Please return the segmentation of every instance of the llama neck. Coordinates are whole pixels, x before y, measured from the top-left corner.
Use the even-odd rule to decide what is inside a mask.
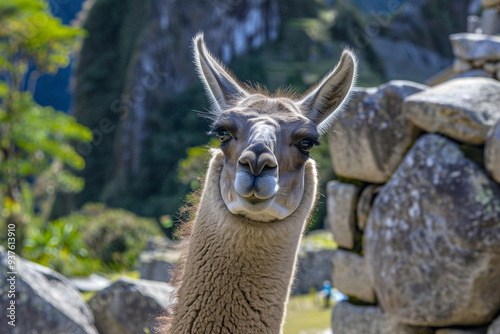
[[[190,241],[182,285],[178,293],[178,302],[170,333],[260,333],[279,334],[281,330],[287,302],[294,273],[298,248],[306,221],[316,198],[316,177],[313,163],[307,165],[304,197],[298,209],[290,216],[281,221],[270,223],[264,223],[253,221],[231,214],[227,209],[221,197],[218,185],[223,156],[219,153],[212,159],[207,177],[206,184]]]

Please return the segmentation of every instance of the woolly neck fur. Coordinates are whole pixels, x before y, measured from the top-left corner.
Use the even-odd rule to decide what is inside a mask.
[[[219,182],[224,160],[221,150],[213,149],[208,171],[192,234],[189,241],[180,287],[177,294],[177,301],[168,325],[164,329],[166,333],[177,334],[191,333],[202,334],[207,333],[276,334],[281,333],[285,316],[286,305],[295,271],[298,248],[308,219],[317,199],[317,180],[315,163],[311,160],[306,162],[304,196],[298,208],[291,215],[280,221],[268,223],[253,221],[229,212],[221,196]]]

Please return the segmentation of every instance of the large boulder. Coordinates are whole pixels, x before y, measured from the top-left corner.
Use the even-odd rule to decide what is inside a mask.
[[[91,308],[95,318],[96,326],[100,334],[127,334],[152,333],[155,325],[154,320],[156,316],[160,315],[162,309],[169,307],[174,301],[173,288],[167,284],[153,281],[123,279],[116,282],[109,287],[96,294],[89,302]]]
[[[500,37],[482,34],[464,33],[450,34],[450,39],[452,46],[454,55],[458,58],[469,61],[480,60],[488,61],[487,60],[495,61],[500,60]]]
[[[484,153],[485,166],[488,171],[494,180],[500,183],[500,119],[492,128],[488,134],[485,146]]]
[[[435,326],[480,325],[488,323],[500,309],[500,186],[491,180],[485,172],[465,157],[456,144],[438,135],[430,134],[420,138],[390,180],[381,190],[374,203],[364,234],[364,250],[369,272],[374,284],[377,297],[382,309],[406,324]]]
[[[354,247],[355,217],[356,205],[358,194],[358,188],[351,184],[347,184],[336,181],[330,181],[327,185],[327,222],[330,230],[333,234],[334,239],[340,247],[351,249]]]
[[[0,283],[1,287],[0,300],[0,306],[2,310],[2,321],[0,321],[0,333],[23,334],[97,334],[92,313],[81,295],[68,279],[53,270],[15,256],[11,256],[0,249]]]
[[[402,113],[402,105],[403,99],[428,87],[408,81],[392,81],[377,88],[359,88],[355,89],[346,110],[335,123],[330,135],[329,146],[334,168],[337,175],[375,183],[385,183],[401,161],[407,149],[414,141],[419,131]]]
[[[332,315],[332,330],[334,334],[432,334],[433,330],[422,327],[414,327],[401,324],[394,318],[382,312],[380,308],[373,306],[355,306],[346,301],[342,301],[334,307]]]
[[[345,295],[356,297],[358,299],[368,303],[375,304],[375,296],[373,288],[363,257],[354,253],[342,250],[338,250],[334,252],[332,260],[333,264],[333,275],[332,273],[334,287]]]
[[[463,78],[451,80],[420,93],[415,94],[405,100],[403,109],[406,116],[412,123],[428,132],[441,133],[463,142],[474,144],[481,144],[485,142],[489,130],[500,117],[500,82],[487,78]]]

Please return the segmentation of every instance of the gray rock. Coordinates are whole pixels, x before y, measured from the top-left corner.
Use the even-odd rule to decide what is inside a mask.
[[[330,153],[335,171],[338,175],[375,183],[385,183],[402,159],[405,152],[415,139],[419,131],[402,113],[402,105],[403,99],[427,88],[427,86],[405,81],[392,81],[377,88],[363,89],[356,89],[346,110],[335,123],[330,136]]]
[[[2,321],[0,321],[0,333],[21,334],[97,334],[92,313],[81,295],[67,278],[50,269],[15,256],[14,270],[8,268],[8,261],[14,258],[8,258],[7,253],[0,253],[0,306],[2,310]],[[11,285],[8,279],[15,278],[15,283]],[[11,298],[11,292],[15,290],[15,298]],[[14,320],[15,327],[8,324]],[[11,274],[12,270],[18,274]]]
[[[462,73],[468,71],[472,69],[472,65],[471,62],[467,61],[458,58],[454,60],[453,66],[453,70],[457,73]]]
[[[123,279],[116,282],[106,289],[95,295],[89,302],[91,308],[95,318],[96,326],[100,334],[127,334],[148,333],[153,331],[155,317],[159,315],[162,309],[170,306],[174,301],[173,292],[173,288],[166,284],[153,281]]]
[[[315,288],[317,290],[321,289],[324,281],[332,281],[332,265],[331,260],[334,250],[325,249],[321,250],[306,250],[302,249],[299,253],[299,263],[296,276],[292,290],[294,294],[302,294],[309,293],[311,288]]]
[[[417,126],[429,132],[439,132],[461,141],[473,144],[481,144],[485,142],[488,131],[500,117],[500,82],[486,78],[467,78],[452,80],[411,96],[405,99],[403,109],[407,118]]]
[[[476,33],[480,27],[481,21],[481,19],[476,15],[469,15],[467,19],[467,27],[466,32],[471,33]],[[471,1],[471,6],[477,6],[477,9],[477,11],[472,11],[472,13],[476,13],[480,8],[481,7],[480,0],[479,2],[479,6],[478,6],[477,5],[478,1],[476,0]],[[471,12],[470,10],[469,13]]]
[[[340,247],[351,249],[354,247],[355,214],[357,197],[358,197],[358,188],[354,185],[342,183],[337,181],[330,181],[327,185],[327,220],[329,228],[333,235],[334,239]]]
[[[459,58],[471,61],[479,59],[496,61],[500,60],[500,37],[480,34],[463,33],[451,34],[450,39],[452,46],[454,55]]]
[[[497,63],[492,62],[488,62],[483,65],[484,70],[490,73],[495,74],[497,70]]]
[[[478,59],[476,59],[472,61],[474,67],[478,68],[480,67],[484,67],[482,66],[486,63],[486,59],[482,58]]]
[[[373,304],[375,303],[375,296],[373,288],[363,257],[357,254],[351,252],[340,250],[334,252],[332,260],[333,264],[333,286],[345,295],[352,296],[357,298],[365,302]]]
[[[372,184],[368,186],[362,191],[358,201],[357,210],[357,221],[359,229],[362,231],[364,230],[366,222],[368,219],[371,207],[372,207],[373,201],[376,195],[380,189],[379,185]]]
[[[382,312],[380,308],[373,306],[355,306],[343,300],[334,307],[332,315],[332,330],[334,334],[432,334],[433,330],[422,327],[414,327],[401,324],[397,322],[397,320]]]
[[[485,8],[482,12],[481,26],[483,35],[484,34],[491,35],[495,35],[499,33],[500,33],[500,14],[497,8]]]
[[[487,334],[486,332],[486,328],[482,327],[480,328],[469,328],[465,329],[457,328],[447,328],[437,329],[435,333],[436,334]]]
[[[145,251],[140,254],[140,279],[153,280],[161,282],[166,282],[170,280],[172,272],[180,256],[180,250],[165,249],[161,250]]]
[[[489,322],[500,309],[500,186],[491,180],[484,171],[468,160],[454,143],[437,135],[430,134],[422,137],[415,144],[389,182],[382,188],[373,205],[364,235],[364,250],[369,272],[380,304],[384,311],[398,318],[400,322],[414,325],[441,326],[468,325],[479,325]]]
[[[494,180],[500,183],[500,120],[492,127],[488,135],[485,146],[484,153],[485,166],[488,171]]]
[[[500,317],[498,317],[488,328],[487,334],[500,334]]]

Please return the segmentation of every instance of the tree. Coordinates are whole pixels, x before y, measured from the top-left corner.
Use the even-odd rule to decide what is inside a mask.
[[[81,29],[63,25],[60,20],[51,15],[48,4],[42,0],[1,0],[0,5],[0,197],[0,221],[4,227],[16,225],[16,245],[20,245],[25,234],[24,229],[32,223],[46,224],[48,220],[56,192],[78,192],[83,188],[84,184],[82,179],[73,175],[71,169],[78,170],[84,168],[84,160],[76,151],[73,143],[80,141],[90,141],[92,137],[91,131],[78,123],[74,118],[52,108],[38,105],[33,99],[34,82],[42,73],[53,74],[60,68],[68,66],[71,53],[85,32]]]

